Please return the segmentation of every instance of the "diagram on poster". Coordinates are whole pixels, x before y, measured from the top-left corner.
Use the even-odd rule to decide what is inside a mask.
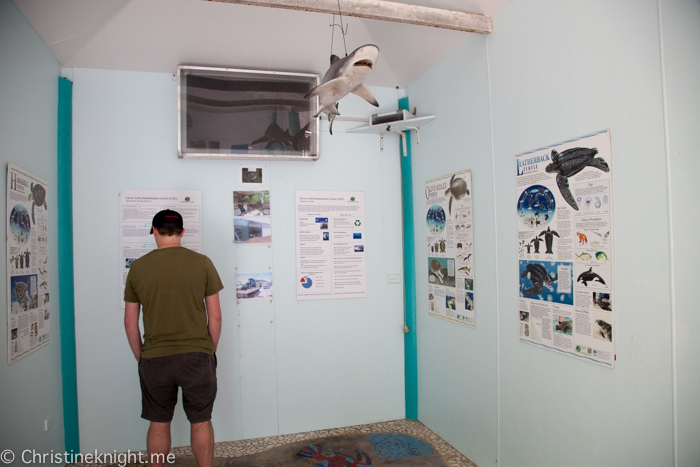
[[[612,194],[612,161],[610,132],[607,130],[516,156],[516,168],[519,274],[519,331],[521,341],[613,368],[615,363],[614,320],[614,265]]]
[[[184,232],[181,245],[198,253],[202,252],[201,232],[202,228],[202,196],[200,190],[159,190],[137,189],[122,189],[120,195],[120,247],[121,307],[124,308],[123,294],[129,269],[132,262],[157,248],[151,231],[152,219],[161,210],[170,209],[180,213],[183,218]]]
[[[475,326],[473,222],[472,211],[472,188],[471,171],[467,170],[429,181],[425,184],[428,267],[428,310],[430,314],[473,327]]]
[[[295,191],[296,217],[297,291],[297,300],[351,298],[366,298],[365,215],[364,192],[322,191]]]
[[[48,186],[46,181],[19,167],[8,163],[7,172],[7,257],[8,365],[49,343],[51,335],[50,288],[48,234],[48,209],[55,209],[55,201],[47,198]]]

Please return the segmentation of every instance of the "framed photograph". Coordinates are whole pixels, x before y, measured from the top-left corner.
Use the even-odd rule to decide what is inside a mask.
[[[320,120],[314,117],[318,111],[318,99],[304,97],[311,89],[319,84],[319,78],[317,74],[190,66],[178,66],[176,77],[178,84],[178,157],[183,158],[251,159],[282,160],[316,160],[319,156],[318,126]]]
[[[238,175],[238,182],[243,185],[249,185],[253,187],[257,186],[258,187],[264,186],[266,181],[265,167],[261,166],[254,166],[240,165]]]

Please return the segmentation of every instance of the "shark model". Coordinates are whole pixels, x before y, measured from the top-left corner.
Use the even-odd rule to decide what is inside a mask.
[[[376,107],[380,106],[364,81],[373,69],[379,54],[379,50],[377,46],[370,44],[358,48],[349,55],[343,58],[331,54],[331,65],[324,76],[321,84],[310,91],[304,98],[319,96],[319,111],[317,117],[323,112],[328,116],[330,123],[329,131],[332,136],[332,125],[335,118],[339,113],[337,106],[338,101],[350,93],[357,95]]]
[[[299,144],[306,134],[306,130],[308,130],[309,124],[307,124],[298,132],[293,136],[290,134],[289,129],[283,131],[281,127],[274,121],[267,127],[264,136],[250,143],[251,146],[260,143],[268,142],[266,148],[270,148],[273,144],[278,143],[291,150],[300,150]]]

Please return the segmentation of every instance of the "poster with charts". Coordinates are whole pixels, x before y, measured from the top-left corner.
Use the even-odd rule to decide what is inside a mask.
[[[23,357],[49,343],[51,336],[50,284],[49,269],[48,220],[48,209],[56,209],[55,199],[48,199],[48,185],[46,181],[27,171],[13,164],[8,164],[7,171],[7,263],[8,349],[8,364],[12,364]]]
[[[130,266],[133,261],[156,249],[156,244],[151,231],[152,220],[156,213],[162,210],[169,209],[180,213],[183,218],[184,232],[180,245],[199,253],[202,253],[202,195],[200,190],[160,190],[138,189],[123,189],[120,193],[120,266],[121,291],[120,296],[121,307],[124,308],[124,290]]]
[[[474,252],[473,237],[472,186],[471,171],[467,170],[450,174],[425,183],[426,210],[425,217],[427,231],[428,291],[428,310],[430,314],[475,328]]]
[[[611,368],[615,365],[614,313],[615,307],[614,274],[612,163],[610,131],[606,130],[516,156],[516,199],[514,205],[517,214],[518,236],[519,337],[522,342]]]
[[[366,297],[366,245],[365,204],[364,191],[295,191],[296,216],[297,300],[360,298]]]

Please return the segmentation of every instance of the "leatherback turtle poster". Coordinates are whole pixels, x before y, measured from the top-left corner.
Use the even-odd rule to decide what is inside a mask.
[[[428,310],[430,314],[469,326],[475,327],[474,250],[473,241],[472,193],[471,170],[450,173],[440,178],[426,182],[425,187],[426,204],[425,219],[427,234],[427,248]]]
[[[48,196],[49,187],[46,181],[23,169],[12,164],[7,165],[7,197],[6,201],[7,225],[7,290],[8,324],[7,329],[8,365],[49,343],[51,336],[51,316],[49,299],[50,295],[48,231],[48,211],[56,208],[54,199]]]
[[[521,341],[611,368],[615,365],[614,277],[612,161],[610,131],[606,130],[525,153],[516,156],[516,194],[515,207],[518,221],[519,329]]]

